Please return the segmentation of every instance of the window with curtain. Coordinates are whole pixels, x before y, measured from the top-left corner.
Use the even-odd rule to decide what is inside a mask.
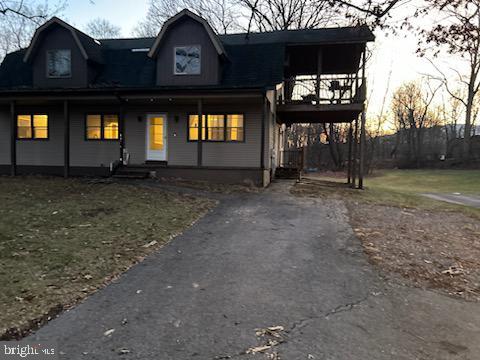
[[[244,118],[243,114],[209,114],[203,115],[202,128],[202,141],[221,142],[243,142],[245,137],[244,130]],[[189,115],[188,141],[198,141],[198,115]]]
[[[17,115],[17,139],[34,139],[44,140],[48,139],[49,135],[48,130],[48,115],[42,114],[30,114],[26,115]]]
[[[86,118],[86,140],[119,140],[119,119],[118,115],[112,114],[89,114]]]

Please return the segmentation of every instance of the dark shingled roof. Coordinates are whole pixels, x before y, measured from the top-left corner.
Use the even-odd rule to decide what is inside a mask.
[[[258,88],[271,87],[283,80],[285,49],[286,45],[301,44],[365,43],[374,39],[372,32],[365,25],[360,27],[277,31],[262,33],[238,34],[219,35],[220,40],[224,46],[227,56],[223,63],[221,83],[215,86],[208,86],[208,88]],[[132,49],[150,49],[156,38],[121,39],[100,39],[101,47],[91,38],[79,31],[78,35],[90,58],[98,63],[98,74],[90,86],[94,88],[149,88],[156,87],[156,62],[147,56],[147,51],[132,51]],[[22,62],[26,50],[21,50],[7,55],[0,67],[0,88],[4,90],[11,89],[33,89],[31,64]]]

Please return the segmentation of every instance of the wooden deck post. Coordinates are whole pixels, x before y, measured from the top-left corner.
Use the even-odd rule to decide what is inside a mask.
[[[16,125],[17,127],[16,120],[16,105],[15,101],[11,101],[10,104],[10,111],[11,121],[10,125],[11,131],[10,155],[11,159],[11,176],[15,176],[17,172],[16,161]]]
[[[316,90],[317,106],[320,102],[321,78],[321,76],[323,69],[323,52],[321,47],[317,51],[317,73],[316,86]]]
[[[353,135],[353,154],[352,158],[351,177],[351,188],[355,188],[356,184],[357,161],[357,156],[358,136],[358,118],[356,118],[355,121]]]
[[[202,155],[203,149],[202,147],[203,143],[203,139],[202,135],[203,131],[203,103],[202,99],[199,99],[197,103],[198,125],[198,133],[197,154],[197,166],[201,168],[202,164],[203,154]]]
[[[363,190],[363,183],[365,162],[366,142],[366,108],[365,103],[367,91],[366,82],[366,47],[364,47],[363,52],[362,77],[363,97],[362,96],[363,106],[363,110],[361,116],[361,122],[360,145],[360,154],[359,175],[359,179],[358,188]]]
[[[352,147],[353,129],[352,124],[351,122],[349,126],[348,137],[348,153],[347,172],[347,184],[350,184],[352,179],[351,180],[352,174]]]
[[[267,104],[267,100],[265,95],[264,93],[263,98],[262,116],[261,121],[261,136],[260,157],[260,165],[262,172],[265,168],[265,145],[266,121],[268,108]]]
[[[360,144],[359,175],[358,187],[359,189],[363,189],[363,184],[365,160],[366,142],[366,131],[365,127],[366,119],[366,113],[365,109],[364,109],[361,115],[361,127],[360,140]]]
[[[69,104],[68,100],[64,100],[63,104],[64,114],[64,172],[64,176],[65,178],[69,177],[70,167],[70,117]]]

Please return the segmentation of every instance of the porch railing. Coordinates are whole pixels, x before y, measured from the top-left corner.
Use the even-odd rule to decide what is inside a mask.
[[[304,155],[303,148],[299,148],[297,149],[286,149],[281,151],[280,162],[279,167],[296,169],[301,171],[303,169],[304,161]]]
[[[279,104],[310,104],[314,105],[329,104],[347,104],[362,103],[365,98],[364,81],[355,74],[349,75],[330,75],[324,74],[319,77],[315,75],[301,76],[292,77],[284,80],[283,86],[283,90],[280,94],[278,100]]]

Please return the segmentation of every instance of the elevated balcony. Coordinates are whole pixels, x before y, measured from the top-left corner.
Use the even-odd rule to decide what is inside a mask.
[[[323,74],[319,76],[315,75],[301,75],[288,78],[277,88],[277,111],[281,122],[288,123],[345,122],[349,122],[355,119],[363,110],[365,98],[365,80],[357,74]]]

